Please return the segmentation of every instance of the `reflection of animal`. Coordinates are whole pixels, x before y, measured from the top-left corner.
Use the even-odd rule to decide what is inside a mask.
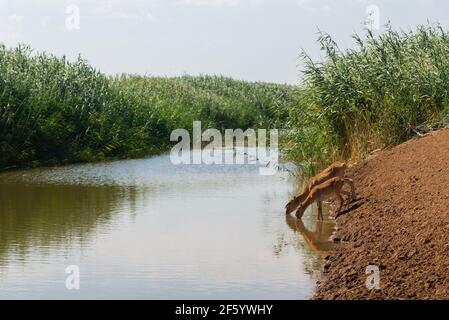
[[[294,197],[291,201],[287,203],[286,208],[286,215],[292,212],[305,200],[312,189],[316,186],[332,178],[337,177],[343,178],[348,167],[347,163],[336,162],[324,170],[319,174],[311,178],[306,185],[298,195]]]
[[[306,199],[302,204],[300,204],[296,212],[296,216],[299,220],[301,218],[308,206],[317,201],[318,207],[318,219],[323,221],[322,206],[322,202],[328,199],[335,195],[339,200],[339,206],[336,212],[340,212],[344,201],[341,195],[342,194],[350,196],[352,201],[355,197],[355,189],[354,184],[352,180],[347,178],[334,177],[316,186],[311,190]],[[350,185],[352,193],[341,190],[346,182]]]
[[[301,219],[296,219],[290,215],[286,215],[286,223],[293,231],[298,232],[302,235],[304,241],[309,248],[311,250],[320,256],[323,257],[327,255],[329,251],[331,251],[334,245],[330,238],[334,230],[334,228],[332,224],[319,221],[316,222],[316,226],[315,231],[308,230]]]

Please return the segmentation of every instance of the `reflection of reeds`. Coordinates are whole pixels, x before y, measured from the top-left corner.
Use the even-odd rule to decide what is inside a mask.
[[[388,27],[384,33],[378,36],[368,31],[365,37],[354,35],[356,48],[342,52],[329,35],[322,34],[319,40],[325,55],[325,60],[320,63],[314,62],[304,53],[305,65],[301,98],[298,103],[291,111],[291,122],[292,130],[287,143],[290,157],[300,162],[322,167],[336,159],[348,159],[359,160],[374,150],[387,146],[399,143],[417,133],[422,123],[427,128],[441,127],[448,123],[447,116],[449,109],[449,35],[441,26],[419,26],[415,31],[405,32],[397,32]]]
[[[111,187],[63,186],[57,185],[1,184],[0,185],[0,263],[7,264],[9,256],[14,255],[15,259],[19,256],[21,261],[26,261],[26,255],[36,248],[42,255],[53,249],[70,248],[77,245],[82,246],[90,241],[90,236],[100,227],[104,227],[111,223],[114,215],[114,209],[125,202],[129,203],[131,207],[136,196],[133,188],[123,189]]]

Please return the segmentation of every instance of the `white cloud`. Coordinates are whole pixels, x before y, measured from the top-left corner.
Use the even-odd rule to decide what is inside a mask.
[[[110,19],[125,20],[130,20],[142,22],[145,21],[153,21],[154,17],[152,13],[154,7],[160,4],[158,0],[145,1],[141,0],[130,0],[126,1],[122,0],[104,0],[99,3],[95,3],[96,7],[94,7],[95,12]],[[94,5],[93,3],[90,5]]]
[[[242,2],[239,0],[178,0],[174,2],[174,5],[193,6],[206,6],[221,7],[225,7],[236,6],[240,4]]]
[[[123,20],[144,21],[153,21],[154,19],[153,15],[149,12],[143,13],[122,12],[121,12],[117,11],[116,12],[112,12],[108,14],[107,13],[107,18],[114,19]]]
[[[20,42],[22,38],[22,34],[18,32],[12,31],[0,31],[0,43],[3,43],[7,45],[14,45],[19,42]]]
[[[48,18],[46,17],[42,17],[44,18],[41,18],[39,23],[40,25],[40,26],[44,28],[48,26]]]
[[[301,6],[309,4],[311,1],[312,0],[297,0],[297,2],[296,2],[298,6]]]
[[[333,11],[334,12],[339,11],[335,8],[342,7],[342,2],[344,1],[326,0],[321,1],[301,0],[296,0],[296,4],[301,7],[305,10],[310,13],[328,13]]]
[[[13,14],[7,17],[8,22],[14,23],[17,24],[22,24],[25,19],[25,16],[21,15]]]
[[[270,0],[172,0],[171,4],[176,6],[209,7],[236,7],[244,5],[255,6],[261,5],[270,2]],[[281,0],[275,0],[280,2]],[[290,1],[295,1],[293,0],[287,0]]]

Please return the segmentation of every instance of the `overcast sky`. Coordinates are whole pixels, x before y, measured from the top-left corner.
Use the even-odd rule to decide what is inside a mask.
[[[378,8],[379,15],[369,18],[372,27],[376,28],[376,21],[380,20],[380,30],[389,19],[395,28],[408,28],[431,21],[438,21],[445,27],[449,27],[449,0],[383,0],[375,1],[353,0],[76,0],[72,1],[50,0],[0,0],[0,41],[8,46],[24,43],[39,51],[45,51],[60,55],[64,54],[72,59],[79,54],[102,71],[111,74],[126,72],[152,75],[211,74],[223,74],[239,79],[297,84],[300,70],[298,57],[302,47],[315,58],[319,58],[319,47],[316,42],[318,29],[331,34],[342,47],[352,46],[351,33],[363,31],[363,23],[367,18],[367,12],[374,12],[372,8]]]

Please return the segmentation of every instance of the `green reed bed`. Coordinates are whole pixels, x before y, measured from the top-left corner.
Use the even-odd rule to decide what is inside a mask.
[[[203,127],[212,127],[220,129],[258,127],[268,128],[282,126],[287,120],[289,107],[296,98],[296,90],[293,86],[262,83],[250,83],[219,76],[179,77],[175,78],[147,77],[128,75],[109,77],[96,70],[81,58],[74,62],[69,62],[64,58],[42,53],[33,53],[29,47],[22,46],[12,49],[0,45],[0,169],[8,167],[92,161],[117,158],[139,157],[167,150],[171,144],[169,138],[172,130],[178,128],[191,129],[193,120],[203,120]]]
[[[387,26],[386,31],[379,36],[367,31],[364,36],[354,35],[355,49],[342,51],[329,35],[323,34],[318,39],[326,58],[321,62],[314,62],[305,53],[303,56],[305,63],[301,88],[301,98],[292,108],[290,114],[290,125],[292,129],[288,137],[287,150],[290,158],[307,164],[309,168],[323,166],[337,159],[361,160],[374,150],[397,144],[413,136],[421,126],[443,125],[447,123],[449,107],[449,35],[442,27],[427,25],[408,32],[398,32]]]

